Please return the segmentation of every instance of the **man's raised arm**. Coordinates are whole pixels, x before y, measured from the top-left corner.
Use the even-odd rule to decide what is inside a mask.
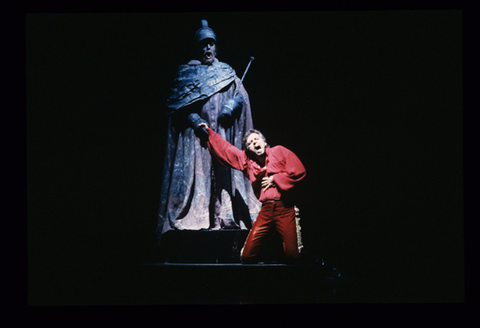
[[[247,168],[247,157],[244,151],[241,150],[231,144],[222,138],[219,134],[214,131],[205,123],[200,123],[199,126],[205,128],[208,132],[208,139],[207,144],[210,151],[214,157],[218,159],[221,164],[238,170],[243,171]]]

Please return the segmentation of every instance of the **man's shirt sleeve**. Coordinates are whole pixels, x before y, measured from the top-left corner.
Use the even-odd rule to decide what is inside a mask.
[[[231,144],[225,140],[217,133],[210,128],[207,129],[209,133],[208,140],[207,144],[210,151],[215,158],[222,164],[233,168],[241,171],[245,171],[247,167],[247,158],[245,152],[239,149]]]
[[[291,151],[284,147],[279,146],[285,164],[283,172],[278,173],[273,175],[274,181],[280,190],[286,191],[294,187],[296,183],[304,178],[306,174],[306,170],[302,163],[296,155]]]

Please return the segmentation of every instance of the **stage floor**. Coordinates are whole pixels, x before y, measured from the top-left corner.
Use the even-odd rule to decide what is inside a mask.
[[[173,305],[186,304],[310,304],[355,302],[355,298],[349,297],[360,294],[359,288],[364,288],[362,282],[356,279],[343,277],[332,277],[330,268],[320,265],[253,264],[229,263],[135,263],[124,265],[110,271],[110,277],[102,287],[107,292],[104,296],[103,303],[109,305],[148,305],[169,304]]]

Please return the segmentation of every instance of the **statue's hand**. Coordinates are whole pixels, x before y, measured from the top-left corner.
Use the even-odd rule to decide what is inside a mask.
[[[232,125],[233,121],[233,111],[231,107],[226,106],[227,104],[223,106],[221,111],[218,117],[218,123],[225,127],[228,127]]]
[[[243,106],[243,97],[240,93],[235,96],[234,97],[229,99],[223,106],[221,111],[218,117],[218,121],[221,125],[225,127],[229,127],[233,124],[235,112],[241,107]]]
[[[208,132],[205,127],[200,125],[206,125],[206,121],[204,119],[200,117],[198,113],[191,113],[187,118],[195,134],[200,138],[202,138],[208,136]]]

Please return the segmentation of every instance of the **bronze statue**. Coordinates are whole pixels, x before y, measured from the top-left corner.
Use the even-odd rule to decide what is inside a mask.
[[[159,240],[164,232],[171,230],[189,230],[250,229],[260,209],[260,204],[253,192],[250,182],[240,171],[225,167],[212,157],[206,145],[206,129],[198,126],[202,121],[232,144],[241,148],[244,133],[253,128],[249,96],[233,68],[217,59],[217,37],[206,21],[202,19],[202,27],[195,33],[195,42],[198,52],[198,59],[191,60],[188,64],[180,65],[167,102],[168,118],[167,146],[165,155],[158,224],[156,232]]]

